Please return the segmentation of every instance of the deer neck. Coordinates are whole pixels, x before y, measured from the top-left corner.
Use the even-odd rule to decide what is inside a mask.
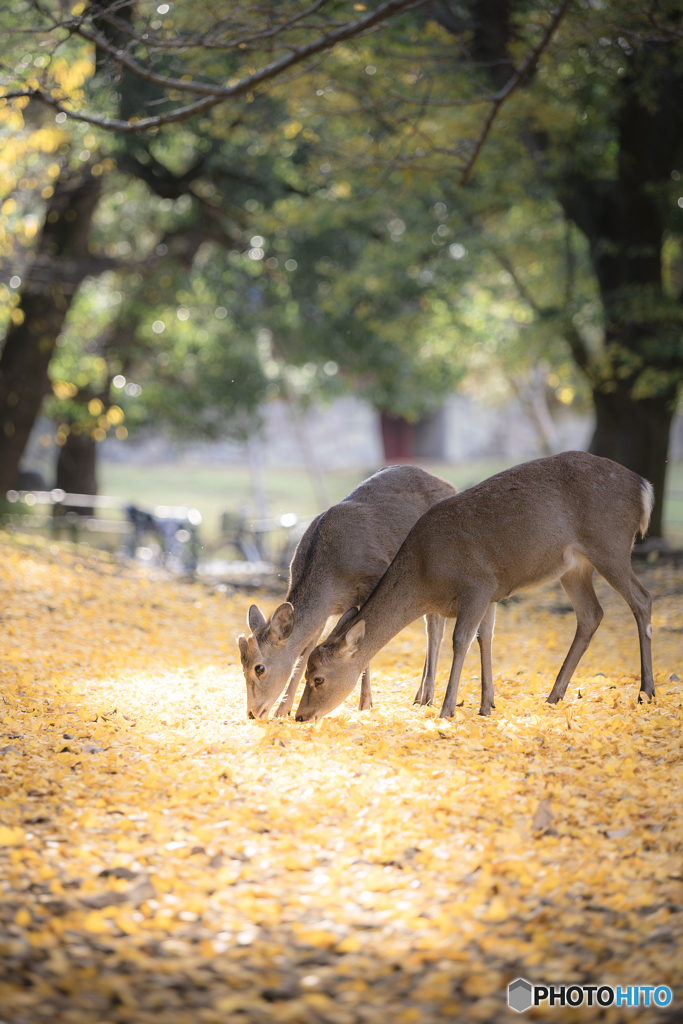
[[[324,594],[314,594],[298,591],[287,595],[287,600],[291,601],[294,609],[294,624],[288,643],[291,647],[304,646],[311,640],[319,638],[329,617],[332,613],[333,601]]]
[[[423,614],[427,609],[416,587],[410,585],[410,576],[399,575],[392,565],[374,591],[360,610],[356,618],[365,620],[365,634],[358,648],[358,656],[364,665],[368,664],[378,651],[406,626]]]

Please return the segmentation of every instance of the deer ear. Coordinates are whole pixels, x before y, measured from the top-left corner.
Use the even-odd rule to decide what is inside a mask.
[[[249,608],[247,618],[247,622],[253,634],[257,632],[256,631],[266,625],[266,621],[265,617],[258,607],[253,603]]]
[[[365,634],[365,622],[361,619],[350,627],[342,639],[340,646],[340,652],[344,658],[349,657],[355,654]]]
[[[268,635],[268,639],[277,644],[288,639],[292,632],[294,623],[294,610],[292,604],[288,602],[283,602],[273,613],[270,620]]]
[[[345,612],[338,621],[325,641],[326,643],[337,638],[343,629],[343,628],[358,612],[358,607],[352,607]]]
[[[241,657],[243,661],[246,660],[248,652],[248,644],[247,640],[244,635],[240,635],[237,640],[239,648]]]

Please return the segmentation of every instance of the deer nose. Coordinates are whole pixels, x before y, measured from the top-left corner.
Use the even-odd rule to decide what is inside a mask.
[[[248,718],[252,720],[255,719],[255,716],[252,711],[249,711],[248,714]]]
[[[299,722],[303,722],[306,720],[303,714],[296,716],[296,721]]]

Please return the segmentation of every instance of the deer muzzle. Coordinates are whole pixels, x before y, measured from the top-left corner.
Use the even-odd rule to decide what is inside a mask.
[[[262,720],[267,718],[270,710],[271,705],[266,702],[248,709],[248,718],[251,720],[261,719]]]

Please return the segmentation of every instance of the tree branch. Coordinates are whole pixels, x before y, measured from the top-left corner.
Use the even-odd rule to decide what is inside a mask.
[[[460,179],[460,185],[465,186],[468,182],[475,164],[487,138],[498,112],[505,101],[524,81],[541,54],[548,44],[560,23],[572,0],[562,0],[551,17],[547,28],[540,42],[527,56],[519,68],[509,80],[505,86],[496,93],[492,103],[492,107],[487,117],[481,132],[475,144],[472,154],[465,167]]]
[[[200,35],[193,38],[180,38],[171,42],[163,41],[158,43],[158,48],[165,51],[198,47],[209,50],[242,48],[250,43],[273,38],[284,33],[299,23],[306,17],[316,13],[328,0],[316,0],[310,7],[284,22],[279,23],[274,27],[257,31],[230,42],[221,44],[208,42],[207,38],[211,33],[219,30],[222,25],[231,19],[226,18],[219,21]],[[97,20],[106,22],[132,39],[148,46],[155,46],[154,41],[150,41],[147,33],[141,33],[132,29],[129,23],[117,18],[108,11],[97,14]]]
[[[252,92],[260,83],[272,81],[288,69],[307,60],[311,56],[330,50],[340,42],[367,34],[387,18],[423,5],[428,0],[388,0],[363,18],[356,19],[330,32],[325,32],[312,42],[291,49],[283,56],[228,86],[213,85],[194,81],[187,81],[160,75],[146,68],[115,45],[102,33],[87,27],[79,20],[63,26],[92,43],[139,79],[164,88],[199,94],[202,98],[190,104],[160,115],[133,121],[82,114],[64,107],[63,102],[41,89],[29,89],[0,96],[0,101],[24,96],[39,99],[73,119],[123,134],[134,134],[188,119],[230,99]]]
[[[554,307],[540,307],[517,274],[513,265],[504,253],[494,246],[490,246],[491,250],[499,262],[511,276],[520,295],[524,299],[540,320],[546,320],[559,319],[561,323],[561,331],[569,346],[572,356],[578,367],[590,378],[591,355],[580,334],[566,311],[567,302],[571,292],[566,292],[565,310]],[[567,286],[571,289],[573,281],[573,253],[568,234],[566,241],[568,263]]]

